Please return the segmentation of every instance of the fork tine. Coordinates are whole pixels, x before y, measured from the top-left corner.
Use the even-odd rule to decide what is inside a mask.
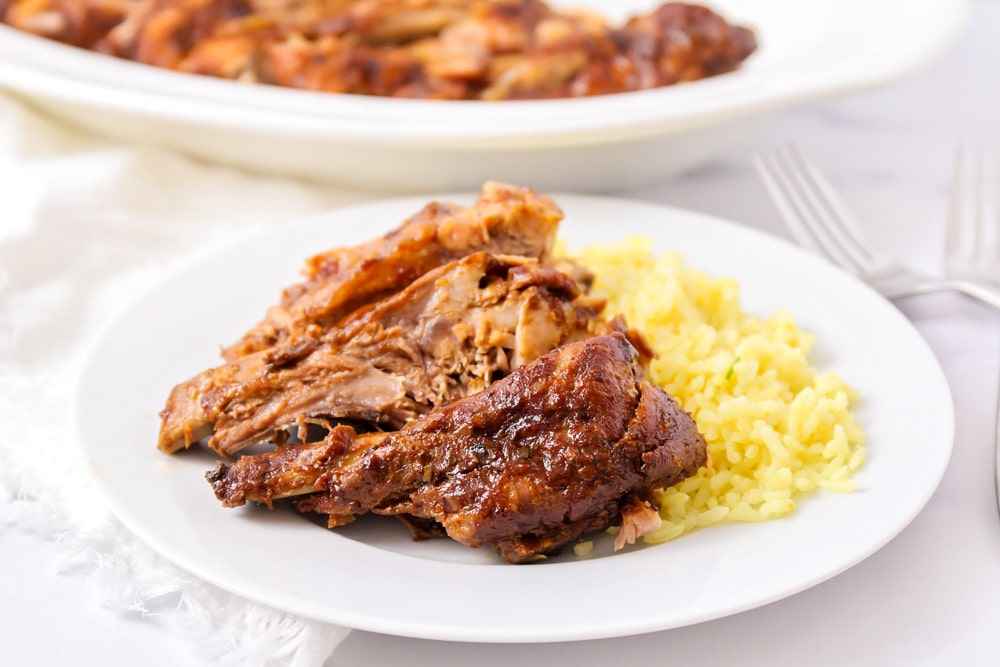
[[[962,145],[957,153],[947,219],[945,242],[946,263],[948,270],[960,274],[974,274],[994,282],[1000,282],[1000,213],[998,213],[996,164],[987,150]]]
[[[785,152],[776,151],[755,159],[755,165],[760,176],[776,205],[789,230],[799,243],[818,251],[833,262],[856,274],[863,272],[863,265],[853,259],[849,253],[845,253],[841,244],[837,241],[835,231],[830,230],[830,225],[821,217],[815,200],[817,196],[809,184],[797,175],[798,168],[788,160]]]
[[[825,256],[832,261],[836,261],[826,250],[825,244],[814,234],[809,226],[804,223],[803,207],[794,189],[788,186],[781,170],[775,163],[771,156],[763,154],[754,157],[753,162],[754,168],[778,211],[786,227],[798,243],[815,251]]]
[[[984,276],[992,282],[1000,284],[1000,171],[996,151],[983,150],[982,166],[983,172],[983,188],[981,196],[979,227],[981,270]]]
[[[877,258],[868,250],[868,244],[861,232],[861,225],[851,210],[813,163],[806,158],[793,143],[785,149],[786,159],[795,166],[794,173],[798,174],[805,186],[815,194],[814,198],[815,206],[835,241],[845,254],[863,270],[871,270],[877,262]]]
[[[993,206],[991,226],[994,236],[994,241],[992,245],[991,263],[992,279],[995,284],[1000,285],[1000,152],[995,145],[992,154],[992,159],[993,170],[990,182],[993,188],[993,195],[990,199]]]
[[[946,263],[950,270],[962,270],[966,267],[956,266],[960,258],[971,257],[974,250],[975,223],[974,217],[976,181],[974,160],[968,147],[963,145],[959,147],[956,155],[953,178],[953,184],[949,199],[949,205],[946,223],[945,250]]]

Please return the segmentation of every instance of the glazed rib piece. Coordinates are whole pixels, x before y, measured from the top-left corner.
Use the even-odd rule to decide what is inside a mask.
[[[592,13],[556,11],[540,0],[0,0],[1,20],[22,30],[145,64],[228,79],[331,92],[413,98],[484,100],[589,96],[645,89],[711,76],[734,69],[757,48],[752,31],[731,24],[704,7],[672,2],[614,28]]]
[[[205,372],[173,388],[162,414],[159,448],[169,454],[209,435],[208,446],[226,457],[249,445],[273,438],[282,443],[286,429],[339,420],[361,421],[387,428],[397,428],[434,407],[481,390],[491,382],[565,342],[592,334],[602,303],[581,294],[578,284],[563,272],[527,259],[478,253],[429,272],[401,292],[359,310],[320,336],[291,336],[279,344]]]
[[[660,525],[650,501],[652,490],[672,485],[696,472],[707,461],[706,445],[689,415],[667,394],[644,380],[636,351],[621,332],[566,344],[516,371],[477,394],[438,408],[391,433],[355,437],[346,427],[335,431],[321,444],[280,448],[274,453],[243,457],[231,465],[221,463],[207,476],[218,498],[227,506],[313,492],[297,502],[299,510],[327,514],[332,528],[368,512],[438,521],[450,537],[468,546],[491,545],[509,562],[522,562],[556,551],[588,532],[622,524],[621,539],[628,542]]]
[[[469,208],[451,204],[431,203],[387,235],[355,247],[332,249],[308,259],[304,270],[306,281],[285,290],[280,305],[270,309],[265,319],[223,353],[230,361],[276,344],[291,333],[313,326],[327,328],[358,308],[395,293],[432,269],[477,252],[528,257],[545,261],[550,253],[562,212],[549,198],[539,196],[532,190],[489,181],[484,186],[475,204]]]
[[[211,483],[219,500],[227,507],[238,507],[249,501],[273,507],[273,501],[310,494],[326,489],[325,480],[333,469],[357,462],[362,453],[383,443],[392,431],[383,431],[358,434],[350,426],[338,425],[333,428],[321,442],[281,446],[268,453],[241,456],[231,464],[219,462],[216,469],[206,475]]]

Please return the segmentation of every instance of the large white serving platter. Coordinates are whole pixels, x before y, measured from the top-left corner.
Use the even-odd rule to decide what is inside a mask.
[[[587,560],[566,556],[527,566],[506,565],[488,550],[472,550],[448,540],[414,543],[405,528],[390,517],[366,517],[344,529],[329,532],[290,510],[222,509],[203,477],[215,456],[198,448],[169,457],[156,450],[159,411],[172,385],[218,362],[219,346],[237,339],[295,278],[302,259],[327,247],[358,242],[388,230],[421,206],[425,199],[392,200],[333,212],[267,232],[190,263],[125,310],[94,347],[80,379],[75,408],[78,437],[91,468],[117,517],[145,543],[183,568],[227,590],[293,613],[357,628],[422,638],[491,642],[544,642],[620,636],[681,626],[747,610],[813,586],[863,560],[893,538],[917,515],[937,487],[949,459],[953,433],[952,403],[945,377],[927,345],[897,309],[861,283],[791,245],[737,224],[678,209],[616,199],[564,196],[557,198],[568,214],[561,233],[573,247],[639,233],[661,248],[680,251],[690,263],[707,272],[737,278],[746,310],[762,315],[789,308],[817,339],[813,362],[823,369],[837,372],[860,391],[858,417],[868,436],[868,461],[856,476],[861,490],[848,494],[817,493],[803,498],[791,517],[760,524],[726,524],[698,531],[666,544],[613,553],[605,538]]]
[[[606,190],[647,183],[719,153],[750,131],[763,115],[789,106],[878,85],[911,72],[934,57],[956,36],[967,14],[965,0],[914,0],[902,6],[894,0],[716,0],[711,5],[732,20],[755,28],[761,48],[738,71],[701,81],[649,91],[582,99],[490,103],[385,99],[317,93],[238,83],[161,70],[61,45],[0,26],[0,86],[16,92],[57,115],[111,136],[177,149],[203,158],[272,173],[289,174],[348,185],[409,190],[474,187],[488,178],[532,183],[545,189]],[[562,0],[557,6],[590,6],[616,20],[657,6],[648,0]]]

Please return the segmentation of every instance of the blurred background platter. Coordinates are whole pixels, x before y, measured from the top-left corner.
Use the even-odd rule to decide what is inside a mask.
[[[0,86],[61,119],[111,137],[173,149],[207,161],[353,187],[399,191],[473,188],[488,178],[531,184],[537,188],[576,191],[612,191],[649,184],[714,157],[750,134],[774,111],[890,82],[917,69],[941,52],[959,32],[968,11],[965,0],[914,0],[903,7],[894,0],[716,0],[708,4],[730,21],[754,28],[760,48],[737,71],[708,79],[654,90],[590,98],[489,103],[391,99],[312,92],[233,82],[156,69],[59,44],[0,26]],[[616,22],[659,5],[648,0],[559,0],[554,7],[591,7]]]

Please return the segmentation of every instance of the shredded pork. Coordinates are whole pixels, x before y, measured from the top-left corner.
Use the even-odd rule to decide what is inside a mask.
[[[478,253],[430,272],[402,291],[356,313],[319,335],[291,336],[276,346],[241,356],[224,365],[202,373],[174,388],[161,415],[160,450],[170,453],[210,435],[206,444],[222,455],[232,455],[247,446],[274,438],[276,434],[311,423],[368,422],[378,427],[396,428],[435,407],[482,390],[493,381],[561,344],[592,334],[602,303],[581,294],[578,285],[564,273],[528,259]]]

